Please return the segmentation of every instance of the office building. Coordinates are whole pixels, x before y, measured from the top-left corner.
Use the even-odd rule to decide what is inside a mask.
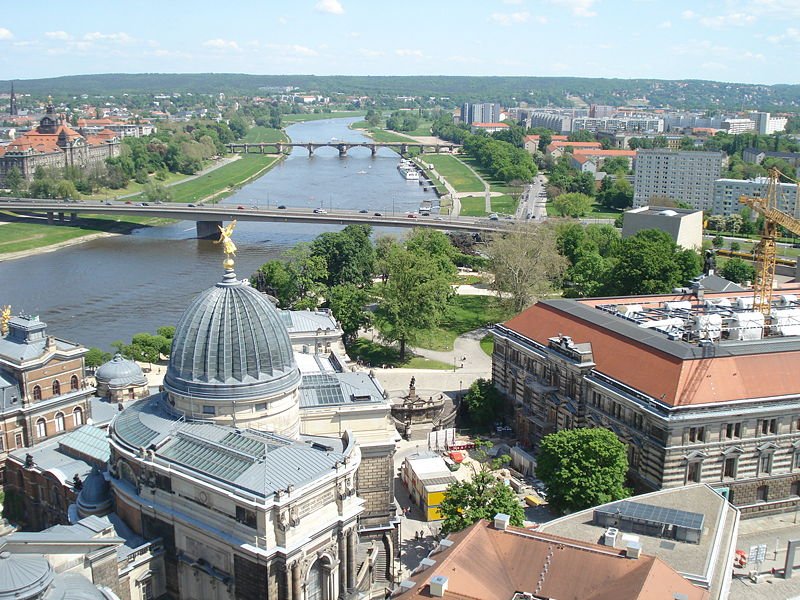
[[[784,131],[788,120],[786,117],[772,117],[769,112],[751,112],[748,116],[755,124],[755,131],[761,135],[770,135],[774,133]]]
[[[749,119],[741,118],[730,118],[724,120],[722,123],[722,129],[731,135],[735,135],[747,132],[755,131],[756,126],[755,122]]]

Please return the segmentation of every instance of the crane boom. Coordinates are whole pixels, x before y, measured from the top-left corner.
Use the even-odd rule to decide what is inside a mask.
[[[766,195],[762,197],[756,197],[740,196],[740,202],[750,207],[758,213],[764,216],[764,223],[761,235],[761,239],[756,249],[756,271],[754,285],[753,308],[766,316],[770,315],[772,304],[776,259],[776,239],[779,225],[800,236],[800,220],[781,211],[777,207],[777,194],[779,178],[781,174],[776,168],[770,169]]]

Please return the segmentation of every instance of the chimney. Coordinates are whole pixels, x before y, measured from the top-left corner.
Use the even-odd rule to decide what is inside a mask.
[[[448,577],[441,575],[437,575],[432,577],[429,583],[429,591],[431,596],[436,597],[444,597],[447,590],[448,584]]]
[[[502,513],[497,513],[494,518],[494,525],[495,529],[503,531],[507,529],[510,522],[510,516]]]

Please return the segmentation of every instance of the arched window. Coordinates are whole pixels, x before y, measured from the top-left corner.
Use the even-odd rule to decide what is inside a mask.
[[[61,388],[59,380],[55,380],[52,385],[52,389],[54,397],[55,396],[57,396],[61,394]]]
[[[70,380],[70,387],[72,391],[75,391],[79,389],[79,380],[77,376],[78,375],[72,375],[71,379]]]
[[[41,388],[39,385],[35,385],[33,389],[33,397],[34,401],[38,401],[42,399]]]
[[[323,564],[321,559],[318,559],[308,571],[306,586],[306,600],[328,600],[325,588],[325,581]]]
[[[60,412],[55,415],[55,426],[56,432],[63,432],[65,429],[65,419],[63,413]]]
[[[39,418],[36,423],[37,437],[40,438],[45,438],[47,435],[47,429],[46,422],[44,418]]]
[[[73,416],[74,426],[78,427],[83,424],[83,416],[81,407],[76,407],[73,412]]]

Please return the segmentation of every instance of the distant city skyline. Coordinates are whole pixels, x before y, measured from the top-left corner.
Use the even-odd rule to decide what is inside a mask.
[[[800,76],[792,69],[800,50],[800,2],[796,0],[726,0],[661,2],[656,0],[536,0],[375,2],[364,0],[306,0],[288,3],[271,3],[248,0],[225,3],[196,0],[117,2],[88,0],[66,6],[53,0],[40,0],[34,10],[6,11],[0,19],[0,67],[5,78],[22,79],[98,73],[169,73],[226,72],[260,74],[554,76],[717,80],[741,83],[799,83]]]

